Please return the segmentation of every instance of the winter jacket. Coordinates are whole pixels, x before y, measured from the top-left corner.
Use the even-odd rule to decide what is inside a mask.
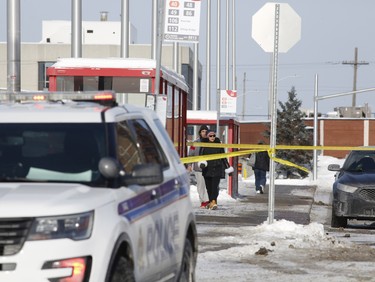
[[[256,153],[256,159],[255,163],[253,167],[253,169],[257,169],[265,171],[269,171],[269,165],[270,159],[267,151],[263,151]]]
[[[200,147],[191,146],[189,150],[188,156],[198,156],[200,152]],[[199,167],[197,162],[195,162],[192,164],[194,172],[195,171],[199,171],[200,172],[202,171],[200,167]],[[198,138],[193,142],[202,142],[202,139],[204,138]]]
[[[205,177],[216,177],[225,178],[225,169],[229,168],[230,166],[228,161],[226,157],[221,159],[209,160],[207,161],[207,165],[206,167],[202,169],[202,175]],[[201,147],[200,151],[200,155],[209,155],[214,154],[225,153],[224,148],[202,147]],[[221,143],[219,138],[216,137],[214,143]],[[204,138],[201,142],[209,142],[208,138]]]

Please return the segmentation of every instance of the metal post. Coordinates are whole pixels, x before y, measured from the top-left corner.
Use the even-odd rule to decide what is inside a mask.
[[[152,3],[152,28],[151,49],[151,59],[152,59],[156,60],[157,54],[158,31],[158,9],[159,5],[158,4],[158,0],[153,0]]]
[[[225,61],[225,89],[228,90],[229,88],[229,45],[230,47],[229,40],[229,0],[226,0],[226,42]]]
[[[220,111],[220,89],[217,89],[217,126],[216,133],[219,137],[220,131],[219,129],[220,123],[219,124],[220,119],[220,114],[221,116]]]
[[[121,57],[124,58],[128,58],[129,56],[129,0],[122,0],[121,11]]]
[[[20,46],[21,45],[20,40],[20,0],[8,0],[7,3],[7,90],[12,93],[19,92],[21,88],[20,83],[21,79],[20,64],[21,51]]]
[[[173,68],[175,72],[180,73],[179,68],[179,43],[177,42],[173,42]]]
[[[82,0],[72,0],[72,13],[71,18],[72,16],[71,33],[71,56],[74,58],[81,58],[82,56]]]
[[[201,108],[199,104],[198,106],[198,50],[199,52],[198,44],[200,43],[196,42],[194,44],[194,64],[193,83],[193,94],[192,109],[195,110],[200,110]]]
[[[235,60],[236,54],[236,41],[235,22],[235,0],[232,0],[232,68],[233,66],[232,73],[232,90],[236,90],[237,89],[236,80],[236,58]]]
[[[217,41],[216,48],[217,52],[216,61],[216,90],[221,89],[221,70],[220,66],[221,62],[221,48],[220,50],[221,42],[221,0],[218,0],[217,3]]]
[[[156,64],[155,85],[155,89],[154,93],[157,95],[160,94],[160,72],[162,56],[162,42],[163,24],[164,20],[163,16],[164,12],[164,5],[163,5],[165,0],[160,0],[159,4],[160,4],[159,8],[156,10],[158,10],[157,23],[158,28],[156,29],[158,30],[157,35],[157,53]]]
[[[315,78],[314,98],[314,137],[313,135],[314,140],[314,144],[312,145],[317,146],[318,144],[318,76],[316,73]],[[315,148],[313,151],[313,180],[317,180],[318,178],[317,171],[317,151]]]
[[[277,80],[278,56],[279,34],[280,4],[275,4],[275,16],[274,39],[273,66],[272,79],[272,87],[273,85],[272,94],[272,101],[271,124],[271,134],[270,147],[272,151],[271,156],[275,157],[276,138],[277,126]],[[275,172],[275,163],[271,158],[270,163],[270,179],[268,203],[269,204],[268,211],[268,223],[272,225],[274,218],[274,213],[275,191],[275,178],[274,180]]]
[[[246,97],[246,72],[244,72],[243,87],[243,98],[242,113],[242,120],[245,120],[245,113]]]
[[[206,36],[206,87],[206,110],[210,110],[210,92],[211,94],[210,87],[210,79],[211,73],[210,75],[211,62],[210,58],[211,56],[210,52],[211,38],[211,0],[207,0],[207,9]]]

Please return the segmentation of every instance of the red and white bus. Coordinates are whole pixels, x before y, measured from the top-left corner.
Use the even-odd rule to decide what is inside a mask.
[[[141,105],[152,108],[158,112],[159,116],[164,123],[169,134],[176,147],[177,151],[181,157],[187,156],[186,138],[187,132],[186,127],[187,99],[189,89],[183,76],[165,67],[160,67],[160,80],[159,95],[155,95],[155,89],[156,61],[150,59],[128,58],[67,58],[60,59],[47,70],[47,74],[49,78],[49,91],[84,91],[113,90],[117,96],[117,100],[119,104],[125,103]]]

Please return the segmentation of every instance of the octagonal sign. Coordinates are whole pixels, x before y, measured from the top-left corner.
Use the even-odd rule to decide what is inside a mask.
[[[267,3],[252,16],[252,37],[261,47],[265,52],[274,52],[275,20],[275,5],[279,4],[279,39],[278,52],[285,53],[299,41],[301,37],[301,18],[287,3]]]

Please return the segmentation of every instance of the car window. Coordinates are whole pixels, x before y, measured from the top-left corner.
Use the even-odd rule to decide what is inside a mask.
[[[141,156],[137,146],[137,143],[131,135],[127,122],[123,122],[118,124],[117,129],[117,134],[118,138],[117,143],[118,145],[117,156],[119,160],[122,164],[125,171],[128,172],[132,171],[133,167],[137,164],[141,164]]]
[[[375,151],[352,151],[347,158],[343,166],[344,171],[345,170],[355,171],[370,170],[374,170],[375,168]]]
[[[125,171],[130,172],[136,164],[149,163],[156,163],[161,164],[164,168],[169,166],[168,160],[165,155],[157,139],[148,125],[143,119],[136,119],[134,120],[129,120],[120,122],[117,127],[118,148],[117,152],[118,158],[124,167]]]

